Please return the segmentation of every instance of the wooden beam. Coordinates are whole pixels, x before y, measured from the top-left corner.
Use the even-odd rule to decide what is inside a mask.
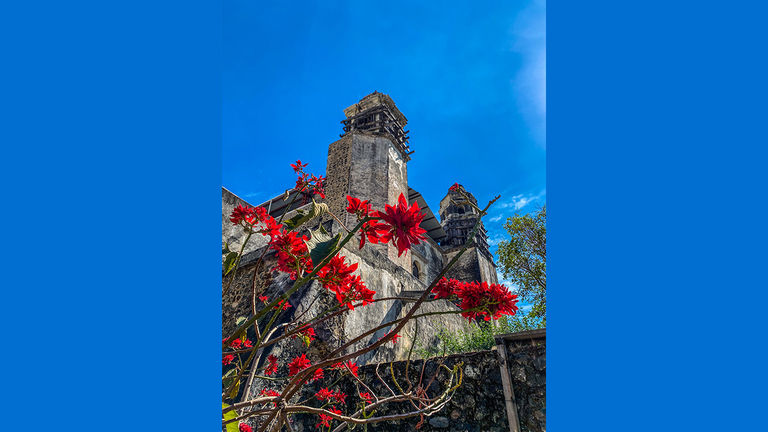
[[[510,432],[520,432],[520,428],[517,409],[511,377],[508,365],[508,357],[504,340],[497,339],[497,353],[499,360],[502,382],[505,399],[505,403]]]

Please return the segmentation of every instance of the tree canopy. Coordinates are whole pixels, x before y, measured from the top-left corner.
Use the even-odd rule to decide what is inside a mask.
[[[518,287],[518,294],[523,300],[532,303],[532,309],[519,319],[536,322],[541,321],[541,326],[546,326],[546,206],[543,206],[538,212],[510,217],[504,226],[511,239],[499,243],[497,254],[503,276]]]

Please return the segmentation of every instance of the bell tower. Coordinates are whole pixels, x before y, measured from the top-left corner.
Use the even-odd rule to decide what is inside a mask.
[[[395,204],[401,192],[408,199],[407,163],[412,153],[408,145],[408,131],[404,130],[407,120],[387,94],[373,92],[354,104],[344,109],[343,132],[338,140],[329,145],[326,174],[326,188],[327,202],[331,210],[351,229],[357,219],[345,212],[347,195],[369,201],[374,208],[383,210],[385,204]],[[398,258],[396,247],[389,245],[376,245],[373,247],[388,256],[391,260],[409,271],[411,270],[410,251]]]
[[[476,208],[477,204],[476,198],[459,184],[456,190],[449,190],[447,194],[440,202],[440,216],[441,224],[447,235],[440,243],[448,258],[452,258],[467,242],[474,226],[480,218],[480,214]],[[480,226],[475,236],[473,245],[469,247],[455,267],[449,271],[449,276],[460,280],[497,283],[496,267],[488,244],[487,233],[481,221]]]

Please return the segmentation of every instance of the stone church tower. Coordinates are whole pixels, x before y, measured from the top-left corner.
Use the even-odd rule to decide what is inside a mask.
[[[386,204],[396,204],[399,196],[403,194],[409,204],[417,202],[424,217],[420,225],[426,232],[425,239],[398,257],[396,247],[390,244],[368,244],[360,250],[357,240],[347,243],[340,254],[350,263],[359,264],[356,272],[379,297],[392,299],[357,308],[316,327],[317,341],[313,343],[308,354],[315,357],[359,335],[362,329],[369,329],[402,316],[409,310],[409,303],[422,294],[466,242],[468,234],[480,214],[452,190],[441,202],[439,220],[421,194],[409,185],[407,165],[412,153],[408,144],[407,120],[389,96],[375,91],[344,110],[343,131],[339,139],[329,145],[324,200],[315,195],[314,200],[325,202],[348,229],[356,225],[356,218],[346,213],[347,195],[370,201],[374,208],[383,210]],[[254,295],[272,298],[289,290],[294,282],[284,273],[274,271],[277,259],[268,246],[266,237],[254,235],[244,252],[238,277],[226,290],[222,304],[222,329],[223,337],[233,330],[237,318],[251,316]],[[357,359],[358,365],[406,358],[414,346],[429,347],[437,343],[439,331],[459,332],[467,328],[467,320],[455,313],[419,318],[418,333],[415,320],[402,329],[403,342],[384,346]],[[464,281],[496,282],[497,277],[485,230],[481,228],[472,247],[468,248],[446,276]],[[278,321],[286,322],[298,315],[314,316],[334,305],[336,301],[317,281],[288,298],[292,306]],[[243,231],[229,222],[229,215],[237,205],[253,205],[222,188],[222,244],[237,247],[244,239]],[[272,216],[289,218],[312,205],[309,200],[295,200],[293,195],[282,193],[261,204]],[[334,218],[326,217],[308,223],[303,233],[322,227],[334,234],[346,231]],[[442,299],[422,304],[420,312],[456,311],[457,307],[448,300]],[[285,341],[272,346],[269,352],[289,358],[299,354],[294,341]],[[357,342],[351,350],[367,346],[386,334],[390,328],[384,328]],[[445,178],[445,184],[452,184],[455,179]],[[261,255],[265,257],[263,265],[259,264]]]
[[[326,181],[327,202],[332,212],[345,218],[345,225],[352,227],[356,222],[355,217],[345,212],[347,195],[369,200],[374,208],[383,209],[385,204],[395,204],[401,193],[408,199],[407,161],[410,160],[407,133],[404,128],[408,121],[388,95],[375,92],[365,97],[357,103],[345,109],[344,132],[338,140],[329,146],[327,162]],[[411,263],[410,252],[397,256],[397,249],[391,245],[375,245],[374,247],[401,267],[410,271]]]
[[[464,244],[465,245],[474,226],[480,218],[475,197],[460,185],[457,188],[469,197],[469,203],[459,191],[448,191],[447,195],[441,200],[439,213],[442,226],[446,233],[446,237],[439,243],[450,260]],[[461,280],[471,280],[479,282],[498,283],[496,268],[487,240],[487,232],[482,222],[474,239],[474,245],[468,249],[458,262],[449,272],[449,277]]]

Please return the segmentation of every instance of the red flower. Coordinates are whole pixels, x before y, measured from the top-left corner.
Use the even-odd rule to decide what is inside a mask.
[[[489,286],[487,282],[478,283],[476,282],[462,283],[454,292],[461,302],[459,307],[465,311],[460,315],[471,320],[476,319],[482,316],[484,320],[497,319],[504,315],[514,315],[518,309],[516,304],[519,300],[516,295],[512,294],[504,285],[496,284],[492,284]]]
[[[242,343],[240,339],[239,338],[234,340],[233,340],[230,345],[230,347],[234,349],[238,349],[241,348]]]
[[[269,363],[266,368],[264,372],[267,376],[271,375],[277,372],[278,368],[277,362],[278,358],[273,355],[268,355],[267,359]]]
[[[291,304],[284,300],[282,300],[278,302],[278,304],[272,308],[276,310],[282,308],[283,311],[287,310],[289,308],[293,306]]]
[[[421,212],[416,201],[409,207],[402,192],[399,197],[397,206],[385,205],[385,212],[378,211],[374,212],[373,216],[382,219],[385,224],[388,225],[389,231],[387,235],[382,237],[388,241],[393,240],[398,249],[398,256],[409,249],[412,244],[416,244],[425,239],[423,234],[427,232],[419,226],[423,219],[423,215]]]
[[[301,331],[301,334],[309,338],[310,342],[311,341],[315,340],[315,336],[316,336],[314,329],[311,327],[307,327],[307,328]]]
[[[239,431],[242,432],[253,432],[253,430],[251,426],[245,423],[240,423],[239,426]]]
[[[259,392],[263,396],[275,397],[279,396],[279,393],[273,390],[269,390],[263,389]],[[277,402],[273,402],[274,406],[277,407]]]
[[[245,339],[243,343],[243,346],[246,348],[252,348],[252,341]]]
[[[305,354],[300,355],[302,356],[296,358],[288,364],[289,370],[289,376],[293,376],[302,370],[308,368],[311,364],[309,359],[307,359]]]
[[[333,369],[342,369],[346,370],[348,368],[354,376],[358,377],[358,366],[350,360],[346,361],[348,362],[342,363],[337,363],[332,366]]]
[[[270,244],[270,248],[277,251],[278,264],[276,268],[284,272],[289,273],[291,279],[295,280],[301,272],[311,272],[313,267],[305,241],[309,240],[309,237],[302,237],[293,232],[282,231],[277,235],[272,237]]]
[[[268,303],[269,298],[266,296],[259,296],[259,300],[264,303]]]
[[[360,398],[364,400],[367,403],[372,403],[372,397],[369,393],[365,392],[359,394]]]
[[[342,411],[339,410],[334,406],[333,405],[330,409],[331,412],[338,415],[342,415]]]
[[[259,393],[263,396],[275,397],[279,396],[279,393],[277,391],[273,390],[262,389]]]
[[[262,235],[269,235],[273,241],[277,236],[279,236],[282,230],[282,226],[276,222],[276,220],[270,216],[263,220],[266,226],[266,227],[261,230]]]
[[[316,335],[314,329],[311,327],[307,327],[302,329],[296,334],[291,335],[291,338],[294,339],[299,336],[301,336],[307,346],[314,340]]]
[[[300,160],[297,160],[295,164],[291,164],[291,166],[294,170],[297,173],[302,171],[304,167],[305,167],[309,164],[302,164]]]
[[[322,379],[323,379],[324,375],[323,369],[321,368],[319,368],[314,371],[313,376],[309,381],[310,382],[316,381]]]
[[[258,221],[254,208],[250,207],[245,207],[242,205],[238,205],[238,207],[234,208],[231,214],[230,219],[231,222],[236,225],[243,221],[249,224],[253,224]]]
[[[396,343],[399,338],[401,338],[402,337],[398,334],[396,334],[392,337],[391,341],[394,345]]]
[[[320,195],[321,199],[326,199],[324,185],[325,187],[325,179],[323,176],[315,177],[313,174],[310,180],[309,194],[315,194]]]
[[[360,220],[368,216],[368,215],[371,210],[371,206],[368,200],[362,202],[360,199],[349,196],[346,197],[349,203],[348,207],[346,209],[347,212],[351,214],[355,214],[359,220]]]
[[[345,404],[345,399],[347,396],[346,394],[339,390],[331,395],[332,398],[336,400],[336,402],[341,404]]]
[[[372,220],[363,224],[361,228],[360,235],[359,250],[363,247],[367,238],[369,242],[373,244],[384,243],[388,242],[388,237],[389,227],[385,224]]]
[[[330,422],[333,418],[331,416],[324,414],[319,414],[320,420],[320,422],[315,426],[319,428],[321,427],[319,426],[329,427],[331,426]]]
[[[340,255],[335,255],[330,261],[330,262],[319,271],[316,276],[317,278],[325,288],[333,291],[337,291],[341,289],[347,277],[351,275],[358,267],[357,263],[348,266],[345,262],[346,258]]]
[[[454,183],[449,189],[451,191],[458,191],[458,190],[460,186],[458,183]]]
[[[327,388],[322,388],[322,389],[318,391],[315,395],[316,398],[321,401],[328,400],[332,397],[333,397],[333,391],[331,391]]]
[[[227,365],[231,363],[234,359],[234,355],[230,354],[227,354],[229,355],[224,356],[222,361],[223,365]]]
[[[435,295],[435,299],[445,298],[449,298],[454,295],[457,290],[462,284],[462,283],[454,279],[443,278],[433,287],[432,291]]]

